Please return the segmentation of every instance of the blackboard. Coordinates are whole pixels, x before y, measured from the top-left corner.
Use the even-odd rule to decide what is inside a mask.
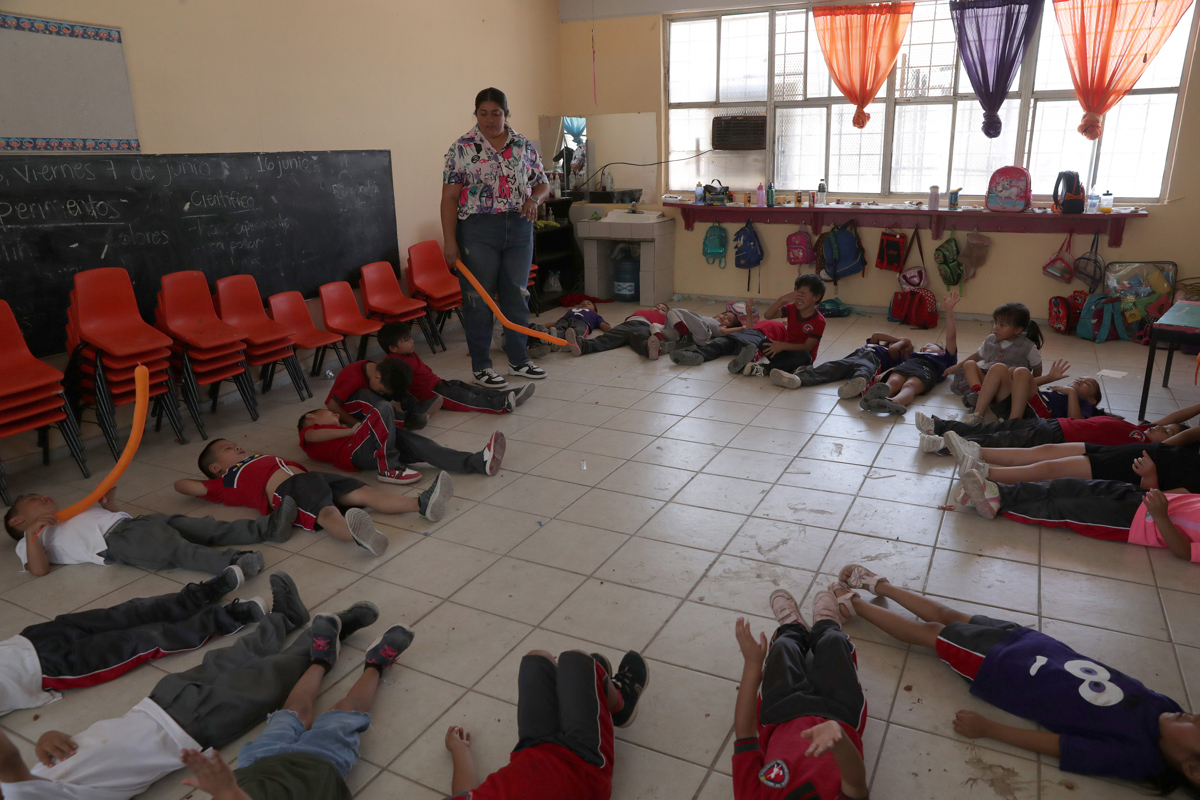
[[[103,266],[125,268],[130,274],[144,319],[152,322],[161,275],[195,268],[206,273],[211,286],[220,277],[245,273],[253,275],[263,296],[292,289],[312,298],[321,284],[337,280],[357,281],[357,270],[367,262],[386,261],[399,265],[390,151],[308,152],[174,155],[0,155],[0,297],[10,304],[33,352],[42,356],[65,351],[67,310],[75,272]]]

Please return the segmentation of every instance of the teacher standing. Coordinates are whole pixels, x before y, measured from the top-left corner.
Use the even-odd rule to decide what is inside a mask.
[[[476,126],[452,145],[446,155],[441,206],[445,258],[451,269],[460,258],[488,293],[496,296],[499,308],[509,321],[522,326],[528,325],[528,283],[533,254],[534,225],[538,206],[549,196],[550,187],[537,152],[528,139],[507,126],[509,111],[505,94],[494,87],[480,91],[475,100]],[[465,277],[459,276],[464,303],[464,324],[475,384],[498,389],[506,388],[509,382],[493,369],[490,353],[494,318],[491,311]],[[508,374],[534,379],[546,378],[546,372],[532,363],[526,351],[527,335],[506,329],[504,339],[509,365]]]

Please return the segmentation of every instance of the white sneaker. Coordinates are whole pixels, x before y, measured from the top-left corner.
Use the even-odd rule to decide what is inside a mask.
[[[943,437],[944,444],[951,452],[958,463],[959,469],[964,472],[975,462],[982,462],[981,453],[981,447],[976,443],[965,439],[953,431],[947,431]]]
[[[796,374],[777,369],[773,369],[770,373],[769,378],[773,384],[784,388],[795,389],[801,388],[802,384],[801,380]]]
[[[858,397],[866,390],[868,382],[866,378],[857,377],[849,380],[838,389],[838,396],[843,399],[850,399]]]
[[[489,476],[493,476],[497,474],[500,469],[506,446],[506,441],[503,433],[495,430],[482,452],[485,466],[485,473]]]
[[[646,340],[647,353],[648,359],[652,361],[656,360],[659,358],[661,351],[661,342],[656,335],[652,335]]]
[[[488,388],[501,389],[507,388],[509,384],[507,380],[497,374],[493,369],[489,367],[473,373],[474,383]]]
[[[932,417],[921,412],[916,412],[914,421],[917,428],[924,434],[934,434],[935,430],[935,424]]]
[[[765,369],[760,363],[752,363],[746,365],[743,369],[743,375],[751,377],[765,377]]]
[[[568,343],[568,347],[571,351],[573,356],[578,356],[582,355],[581,349],[576,331],[572,328],[568,328],[564,333],[562,338]]]
[[[528,361],[523,364],[515,365],[510,363],[509,368],[509,375],[519,376],[535,380],[543,379],[547,377],[547,373],[542,369],[531,361]]]
[[[929,453],[939,453],[945,446],[943,437],[932,434],[922,433],[920,436],[920,448],[922,452]]]
[[[985,475],[973,470],[968,470],[963,477],[963,485],[972,505],[981,516],[988,519],[994,519],[1000,509],[1000,501],[998,487],[994,482],[987,481]]]

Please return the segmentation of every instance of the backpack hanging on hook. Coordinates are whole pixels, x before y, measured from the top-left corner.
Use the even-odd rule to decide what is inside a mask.
[[[724,269],[726,265],[727,243],[727,232],[719,223],[715,222],[706,230],[702,245],[702,252],[708,264],[719,264],[720,269]]]
[[[745,225],[736,232],[734,237],[735,257],[735,268],[747,270],[747,291],[750,291],[750,275],[749,270],[760,267],[764,256],[764,252],[760,241],[751,221],[749,219]],[[759,285],[761,291],[761,267],[759,277]]]

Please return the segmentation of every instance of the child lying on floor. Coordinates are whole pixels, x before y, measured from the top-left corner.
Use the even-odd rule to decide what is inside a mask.
[[[860,397],[878,374],[891,370],[913,353],[913,345],[910,339],[877,332],[867,338],[865,346],[857,349],[845,358],[824,362],[818,365],[801,367],[793,373],[773,368],[768,374],[773,384],[790,389],[827,384],[839,380],[846,381],[838,390],[838,395],[843,399]]]
[[[702,344],[718,336],[724,336],[743,329],[736,312],[726,311],[714,316],[704,316],[688,309],[676,308],[667,312],[664,333],[668,341],[677,341],[685,337],[690,337],[694,343]]]
[[[963,476],[963,485],[970,503],[981,516],[991,520],[998,515],[1027,524],[1065,528],[1089,537],[1166,548],[1176,557],[1188,561],[1200,561],[1200,495],[1175,491],[1164,493],[1158,489],[1145,490],[1124,482],[1066,479],[1006,485],[987,480],[977,470],[968,470]]]
[[[1071,365],[1064,360],[1056,360],[1047,375],[1036,377],[1025,367],[1010,368],[1003,364],[997,364],[990,368],[977,396],[976,409],[991,409],[999,418],[1016,420],[1031,416],[1040,419],[1063,418],[1080,419],[1089,418],[1098,413],[1098,405],[1102,399],[1099,382],[1093,377],[1079,377],[1069,384],[1052,386],[1044,390],[1037,388],[1065,377]],[[967,424],[977,424],[983,421],[982,412],[976,411],[964,414],[961,421]]]
[[[259,519],[227,521],[181,515],[150,514],[133,517],[118,507],[115,486],[99,500],[99,504],[61,523],[55,515],[60,509],[53,497],[28,494],[17,497],[5,516],[5,530],[17,542],[16,551],[24,567],[35,576],[48,575],[51,564],[125,564],[151,570],[182,568],[219,575],[229,565],[237,565],[246,576],[255,577],[265,564],[263,555],[258,551],[230,549],[218,552],[211,547],[287,541],[297,516],[296,502],[280,503],[273,513],[264,508]]]
[[[449,499],[453,497],[453,483],[448,473],[442,471],[430,487],[418,497],[396,495],[372,489],[356,478],[320,472],[309,472],[303,465],[271,455],[251,455],[231,440],[215,439],[202,450],[198,462],[199,469],[209,480],[180,479],[173,484],[179,493],[226,505],[253,508],[264,514],[288,497],[294,500],[299,510],[295,523],[308,531],[323,529],[336,539],[355,543],[375,556],[382,555],[389,545],[388,537],[376,529],[369,515],[362,507],[368,506],[381,512],[394,514],[414,512],[431,521],[439,520]],[[344,516],[338,507],[351,506]]]
[[[856,615],[902,642],[930,648],[947,665],[971,682],[970,693],[1006,712],[1036,722],[1041,730],[1009,726],[972,711],[960,710],[954,719],[954,731],[968,738],[991,738],[1025,750],[1059,759],[1059,768],[1064,771],[1136,781],[1164,795],[1183,785],[1192,790],[1200,779],[1200,718],[1184,713],[1178,703],[1111,667],[1079,653],[1050,636],[1012,622],[958,612],[928,598],[898,587],[860,565],[847,565],[840,573],[836,593],[845,615]],[[920,618],[910,620],[860,597],[857,588],[894,601]]]
[[[829,590],[817,593],[813,599],[811,629],[803,618],[792,594],[780,588],[770,594],[770,604],[778,625],[769,645],[763,633],[756,640],[745,618],[737,619],[735,633],[744,661],[735,709],[735,737],[733,759],[734,800],[765,798],[867,798],[868,791],[862,741],[867,715],[866,701],[857,674],[855,647],[842,629],[837,599]]]

